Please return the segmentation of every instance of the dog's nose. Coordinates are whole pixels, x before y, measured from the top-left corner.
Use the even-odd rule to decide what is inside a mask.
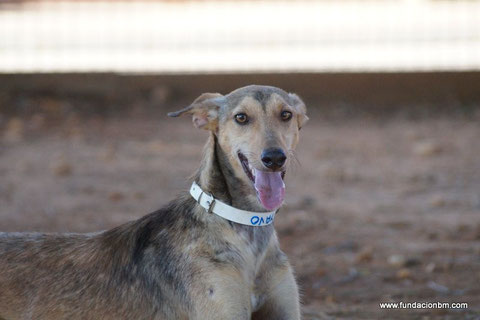
[[[270,148],[268,149],[267,149],[262,152],[261,159],[264,165],[268,168],[274,170],[281,168],[284,164],[287,158],[285,154],[282,149],[276,148]]]

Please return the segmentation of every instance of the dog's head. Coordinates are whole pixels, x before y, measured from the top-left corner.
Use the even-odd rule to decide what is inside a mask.
[[[276,87],[252,85],[238,89],[225,96],[217,93],[204,93],[189,106],[179,111],[170,113],[169,116],[175,117],[185,114],[191,114],[195,127],[210,130],[217,136],[217,140],[221,147],[227,155],[231,166],[237,178],[244,182],[257,197],[263,207],[268,210],[276,209],[283,203],[285,186],[283,180],[287,166],[298,141],[300,129],[308,119],[305,105],[297,95],[288,93]]]

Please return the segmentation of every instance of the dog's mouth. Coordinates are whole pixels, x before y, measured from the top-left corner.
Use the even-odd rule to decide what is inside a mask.
[[[238,152],[238,157],[245,173],[252,182],[257,194],[257,196],[263,207],[268,210],[274,210],[281,206],[283,202],[285,193],[285,185],[283,180],[285,175],[285,169],[278,171],[267,171],[259,170],[250,165],[248,159],[240,152]]]

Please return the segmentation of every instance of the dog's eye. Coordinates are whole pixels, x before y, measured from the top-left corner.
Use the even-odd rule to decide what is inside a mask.
[[[281,114],[281,118],[283,121],[287,121],[291,119],[292,117],[292,113],[288,111],[283,111]]]
[[[240,124],[244,124],[248,123],[248,117],[247,115],[243,113],[238,113],[240,114],[236,114],[235,117],[234,116],[236,122]]]

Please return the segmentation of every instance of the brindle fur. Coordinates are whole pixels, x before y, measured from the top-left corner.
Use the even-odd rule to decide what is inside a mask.
[[[196,319],[300,319],[299,295],[292,271],[286,256],[280,249],[273,226],[251,227],[232,223],[213,214],[209,214],[186,193],[165,207],[140,219],[103,232],[79,234],[0,233],[0,319]],[[211,132],[204,151],[203,161],[194,179],[207,191],[220,200],[245,210],[265,211],[255,196],[255,192],[234,154],[240,146],[253,164],[258,165],[256,158],[264,147],[279,146],[291,151],[297,143],[299,129],[306,120],[305,107],[298,97],[277,88],[262,86],[247,86],[224,96],[217,94],[203,94],[191,106],[170,115],[191,114],[197,127],[207,128]],[[239,108],[255,117],[256,121],[250,128],[240,127],[232,121],[234,112]],[[281,107],[293,111],[295,119],[289,124],[283,124],[275,120]]]

